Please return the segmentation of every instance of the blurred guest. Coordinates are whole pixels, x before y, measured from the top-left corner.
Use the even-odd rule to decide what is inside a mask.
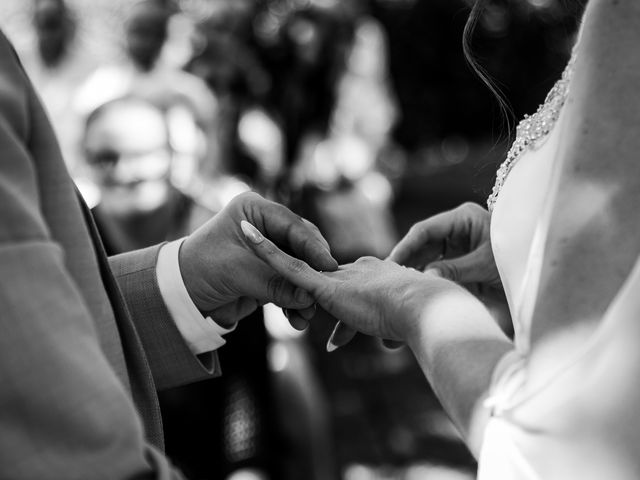
[[[264,259],[315,293],[318,303],[358,331],[384,338],[406,342],[472,451],[479,457],[478,479],[637,479],[640,474],[638,404],[638,327],[640,271],[640,223],[636,212],[640,204],[640,165],[638,161],[640,108],[637,86],[640,76],[640,57],[634,55],[640,36],[640,4],[632,0],[592,0],[587,6],[573,54],[560,78],[536,112],[519,122],[514,143],[499,170],[486,209],[470,203],[415,224],[386,261],[365,257],[332,273],[319,273],[281,252],[247,223],[242,228]],[[514,328],[514,339],[506,336],[482,301],[460,285],[477,283],[505,288]],[[348,342],[355,332],[338,323],[327,347],[333,349]],[[477,20],[484,2],[475,2],[469,25]]]
[[[168,127],[165,115],[159,108],[145,100],[130,96],[119,98],[106,103],[91,113],[87,119],[83,140],[85,159],[92,178],[100,192],[100,201],[94,209],[97,220],[103,227],[103,232],[115,253],[151,245],[160,241],[176,239],[189,233],[209,219],[215,213],[198,204],[197,200],[174,187],[170,181],[174,158],[170,143]]]
[[[77,194],[66,169],[52,129],[37,96],[10,43],[0,33],[0,143],[3,156],[0,165],[0,299],[1,321],[0,376],[4,382],[0,394],[0,477],[52,479],[67,478],[183,478],[165,456],[162,425],[156,391],[220,374],[220,365],[214,351],[224,343],[220,332],[263,304],[273,301],[284,307],[308,309],[314,304],[306,294],[281,281],[262,261],[251,255],[237,225],[243,219],[259,221],[267,230],[281,234],[295,251],[308,252],[324,270],[338,268],[317,230],[285,208],[251,193],[237,198],[210,221],[183,240],[108,258],[89,211]],[[209,312],[214,319],[203,317],[202,312]]]
[[[391,184],[377,168],[390,145],[390,132],[396,117],[394,99],[387,83],[386,64],[386,38],[378,23],[372,18],[361,16],[353,25],[353,35],[349,43],[343,47],[345,59],[344,66],[335,73],[335,82],[332,86],[334,98],[325,132],[311,128],[302,138],[291,177],[292,188],[304,190],[306,213],[314,217],[322,230],[334,246],[337,257],[349,261],[363,255],[386,256],[395,242],[395,232],[390,213],[392,194]]]
[[[263,46],[258,45],[254,30],[257,8],[253,2],[238,1],[216,4],[209,17],[198,25],[202,43],[197,55],[189,62],[187,69],[205,80],[218,99],[220,107],[219,140],[224,155],[226,171],[244,179],[255,188],[269,195],[274,195],[274,185],[285,167],[285,134],[278,109],[269,100],[269,93],[285,94],[285,86],[273,82],[266,69]],[[280,443],[275,462],[282,466],[282,472],[277,478],[285,480],[327,480],[336,478],[338,474],[331,434],[332,427],[328,411],[328,402],[305,338],[290,328],[281,312],[265,307],[265,321],[269,335],[268,352],[271,371],[268,378],[276,400],[275,411]]]
[[[216,99],[200,79],[174,66],[165,64],[159,60],[167,35],[167,30],[171,11],[159,1],[144,0],[133,5],[126,20],[125,31],[125,59],[119,63],[101,67],[92,74],[81,88],[75,100],[77,108],[87,113],[109,100],[130,94],[149,100],[164,111],[167,115],[170,140],[177,154],[184,157],[182,167],[186,172],[180,177],[186,189],[197,170],[211,178],[215,175],[218,160],[215,136],[215,126],[217,111]]]
[[[230,174],[238,176],[260,191],[268,191],[275,175],[279,173],[282,161],[282,133],[272,114],[265,105],[265,96],[272,84],[271,80],[264,68],[253,41],[252,24],[257,7],[253,3],[245,0],[217,4],[207,18],[197,25],[200,48],[186,66],[187,70],[203,79],[219,101],[218,141],[225,170]]]
[[[286,139],[286,156],[287,164],[291,165],[295,162],[305,135],[316,134],[323,136],[327,133],[331,113],[335,104],[335,87],[339,74],[344,70],[345,48],[352,33],[350,19],[341,16],[330,10],[312,6],[295,10],[289,14],[280,32],[283,53],[280,67],[275,72],[275,81],[279,88],[273,92],[274,101],[282,118]]]
[[[174,161],[165,114],[158,107],[144,99],[128,96],[107,102],[91,113],[87,120],[83,141],[85,156],[92,178],[100,192],[100,201],[92,210],[109,254],[115,254],[186,236],[213,216],[213,212],[196,199],[171,185],[171,169]],[[229,345],[219,351],[220,358],[227,366],[224,378],[169,390],[159,393],[166,437],[166,452],[184,473],[194,478],[224,478],[237,469],[251,467],[258,478],[266,478],[265,474],[276,475],[271,464],[278,463],[267,457],[276,443],[269,418],[271,408],[266,361],[267,338],[260,313],[251,314],[251,321],[238,326]]]
[[[78,161],[78,144],[82,126],[81,120],[73,105],[73,100],[77,89],[97,66],[97,59],[83,48],[77,35],[78,19],[64,0],[34,0],[32,18],[35,35],[34,47],[20,51],[21,59],[43,101],[58,137],[67,165],[74,174]]]

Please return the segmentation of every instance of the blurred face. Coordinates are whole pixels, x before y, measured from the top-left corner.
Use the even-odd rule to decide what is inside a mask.
[[[138,65],[144,69],[150,69],[158,58],[167,35],[167,15],[161,7],[148,4],[141,4],[134,8],[127,23],[126,30],[126,42],[127,50],[130,56]]]
[[[101,206],[106,213],[119,217],[125,217],[155,210],[168,201],[170,194],[169,178],[171,165],[171,153],[168,142],[167,129],[162,113],[151,105],[136,102],[129,104],[118,104],[112,105],[90,124],[86,132],[84,144],[86,160],[92,177],[102,193]]]
[[[292,43],[294,45],[296,57],[306,64],[313,65],[318,61],[322,45],[321,33],[317,25],[308,19],[300,18],[294,21],[289,27],[287,32]]]
[[[61,0],[39,0],[35,3],[35,7],[33,20],[38,39],[39,50],[44,61],[48,63],[53,63],[63,55],[67,43],[71,36],[72,24],[65,6]]]

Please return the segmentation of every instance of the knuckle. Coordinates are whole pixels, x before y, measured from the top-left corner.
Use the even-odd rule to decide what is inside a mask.
[[[320,230],[315,224],[303,218],[301,218],[301,220],[305,228],[309,230],[314,238],[321,240],[325,239],[324,238],[321,231]]]
[[[261,249],[267,256],[272,257],[276,255],[278,253],[275,246],[272,243],[264,241],[259,244],[259,250]]]
[[[251,191],[247,191],[237,195],[232,199],[231,203],[237,205],[245,205],[250,206],[263,200],[261,196],[255,192]]]
[[[460,216],[465,217],[471,215],[474,211],[476,205],[472,202],[464,202],[454,210],[455,213]]]
[[[268,281],[267,286],[267,293],[268,297],[276,302],[276,303],[283,298],[284,278],[278,275],[272,275]]]
[[[461,277],[461,273],[459,268],[456,264],[450,263],[444,263],[441,265],[441,269],[443,272],[445,277],[453,281],[459,281]]]
[[[320,302],[322,307],[329,311],[333,312],[334,303],[336,296],[336,289],[334,285],[327,283],[316,288],[316,292],[313,292],[318,301]]]
[[[407,238],[413,238],[418,236],[422,230],[423,226],[423,222],[419,222],[411,226],[407,234]]]
[[[467,214],[471,216],[476,216],[485,212],[486,211],[483,207],[478,204],[474,202],[466,202],[462,204],[460,208]]]
[[[305,266],[304,262],[298,259],[292,258],[288,261],[288,262],[287,266],[289,271],[290,271],[295,274],[298,274],[303,272],[305,268]]]

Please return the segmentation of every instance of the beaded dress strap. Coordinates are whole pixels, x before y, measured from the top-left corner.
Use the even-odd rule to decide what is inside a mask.
[[[574,48],[572,55],[560,78],[549,92],[544,103],[540,105],[535,113],[531,115],[525,115],[516,128],[516,138],[508,152],[506,158],[497,171],[495,184],[487,200],[488,211],[492,212],[499,194],[510,171],[527,150],[535,150],[541,146],[548,137],[559,117],[563,106],[568,96],[570,82],[576,55],[576,48]]]

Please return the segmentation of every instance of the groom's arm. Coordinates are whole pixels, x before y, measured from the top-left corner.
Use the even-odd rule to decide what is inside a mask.
[[[216,376],[221,373],[217,355],[214,351],[196,355],[177,326],[176,321],[171,315],[159,287],[156,270],[159,252],[162,244],[144,249],[109,257],[109,262],[132,317],[144,348],[154,379],[156,387],[160,390]]]
[[[31,153],[34,137],[33,111],[41,114],[41,108],[7,40],[0,34],[0,199],[0,369],[0,478],[36,478],[41,480],[103,478],[117,479],[150,478],[167,480],[182,478],[163,455],[146,442],[141,421],[127,392],[103,353],[91,314],[66,266],[65,252],[51,237],[48,225],[42,214],[40,187],[48,179]]]

